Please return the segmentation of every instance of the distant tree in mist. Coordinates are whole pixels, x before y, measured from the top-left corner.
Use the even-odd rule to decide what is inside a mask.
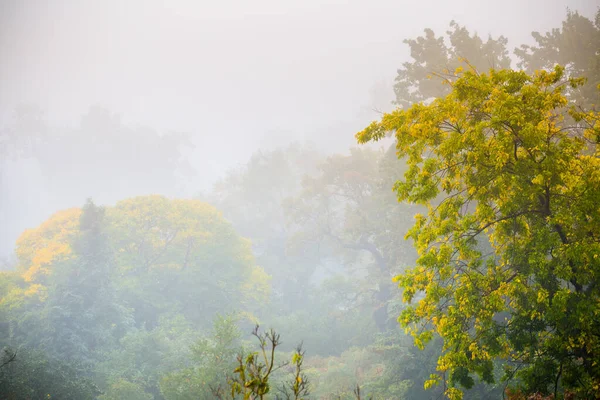
[[[339,258],[347,265],[346,271],[356,270],[352,278],[360,288],[354,296],[357,305],[365,302],[371,306],[375,322],[381,331],[395,325],[395,317],[388,317],[389,302],[395,297],[391,278],[414,258],[410,244],[403,245],[403,237],[410,225],[415,208],[398,204],[391,188],[393,176],[403,169],[403,164],[393,157],[388,157],[385,152],[366,149],[352,149],[349,155],[334,155],[319,165],[318,174],[304,179],[301,193],[285,202],[288,218],[296,227],[296,231],[289,241],[290,252],[314,252],[318,259]]]
[[[468,60],[469,64],[481,71],[486,71],[491,68],[499,69],[510,68],[511,60],[506,46],[508,42],[507,38],[501,36],[495,39],[490,36],[485,41],[477,34],[472,34],[464,27],[453,21],[449,24],[452,29],[446,32],[447,37],[443,36],[436,37],[435,33],[430,29],[425,29],[425,35],[412,39],[407,39],[403,42],[408,44],[411,50],[411,60],[404,63],[397,73],[394,88],[396,96],[395,104],[402,108],[406,108],[413,104],[430,100],[447,95],[450,90],[449,86],[441,84],[442,79],[437,79],[434,75],[439,75],[452,78],[453,71],[462,64],[461,59]]]
[[[217,182],[211,192],[203,198],[223,211],[224,217],[229,220],[242,235],[250,239],[257,261],[273,278],[273,294],[279,304],[289,310],[301,304],[306,298],[309,283],[316,264],[315,260],[310,254],[295,257],[287,251],[287,242],[295,228],[289,224],[284,207],[285,200],[299,192],[304,176],[313,174],[322,156],[312,145],[294,144],[284,148],[267,151],[260,151],[252,155],[249,161],[236,169],[228,172],[225,177]]]
[[[133,309],[136,325],[150,327],[154,326],[162,312],[180,312],[199,325],[212,313],[230,308],[251,312],[269,297],[269,277],[261,268],[255,265],[248,241],[241,238],[214,207],[196,200],[170,200],[161,196],[145,196],[122,201],[105,209],[105,231],[97,239],[107,241],[87,245],[83,251],[80,237],[94,239],[83,224],[89,219],[79,208],[57,213],[38,228],[25,231],[17,242],[18,270],[29,287],[41,291],[52,290],[52,282],[68,270],[64,265],[82,260],[81,272],[73,271],[75,281],[67,284],[67,288],[85,290],[84,283],[97,285],[103,281],[89,274],[99,274],[105,279],[111,279],[116,288],[119,299]],[[100,259],[110,254],[114,254],[114,259]],[[90,277],[91,281],[84,280],[83,271]],[[93,259],[85,266],[87,255]],[[111,264],[110,271],[100,272]],[[59,293],[67,295],[62,288]],[[87,295],[100,289],[96,288]]]
[[[184,148],[192,145],[188,135],[176,133],[161,134],[149,128],[125,126],[117,115],[99,106],[93,106],[81,119],[78,126],[73,128],[51,129],[52,134],[47,136],[35,153],[35,158],[40,163],[44,178],[48,180],[49,190],[52,194],[77,198],[83,193],[107,201],[102,197],[111,192],[111,197],[153,193],[172,193],[177,183],[177,174],[191,172],[191,167],[181,154]],[[119,198],[110,198],[113,202]]]
[[[445,36],[438,36],[430,29],[425,29],[425,35],[403,41],[410,46],[412,60],[405,62],[398,71],[394,88],[396,96],[395,104],[403,108],[419,102],[424,102],[447,95],[450,91],[450,85],[442,85],[443,79],[455,80],[453,73],[460,66],[465,67],[467,63],[480,72],[486,73],[489,69],[505,69],[511,67],[511,55],[507,49],[508,41],[503,35],[497,38],[488,37],[486,41],[476,34],[471,34],[466,28],[453,21]],[[514,50],[518,67],[526,70],[530,73],[540,69],[551,69],[557,64],[565,66],[568,76],[587,78],[586,84],[571,91],[570,96],[579,104],[588,108],[599,103],[597,86],[600,82],[600,62],[597,50],[600,46],[600,10],[592,21],[576,11],[568,11],[562,26],[544,34],[537,32],[532,32],[536,45],[522,45]]]
[[[54,126],[48,123],[43,111],[35,105],[16,107],[11,120],[7,121],[0,134],[0,255],[8,254],[20,230],[32,221],[36,223],[59,208],[73,205],[90,196],[104,203],[110,203],[129,196],[154,193],[173,194],[180,189],[182,182],[195,174],[186,157],[186,152],[192,145],[189,135],[181,133],[170,133],[162,134],[150,128],[128,126],[123,123],[119,116],[99,106],[91,107],[75,126]],[[35,194],[31,190],[32,186],[36,188]],[[36,198],[21,198],[32,195]]]
[[[531,73],[536,70],[553,68],[556,64],[564,66],[566,75],[572,77],[582,77],[586,79],[586,83],[579,87],[570,89],[568,93],[570,99],[579,106],[598,109],[600,105],[600,92],[597,88],[600,83],[600,32],[600,10],[599,8],[593,21],[574,11],[568,11],[566,19],[562,22],[562,26],[544,34],[537,32],[531,33],[536,43],[532,46],[524,45],[514,51],[519,60],[518,66]]]

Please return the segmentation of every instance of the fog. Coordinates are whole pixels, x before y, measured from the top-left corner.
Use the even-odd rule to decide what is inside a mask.
[[[403,306],[392,277],[417,262],[416,250],[402,239],[423,207],[399,203],[391,188],[407,167],[396,159],[393,137],[358,146],[355,134],[397,107],[399,73],[414,74],[406,93],[422,91],[425,101],[448,94],[437,87],[428,89],[417,76],[440,66],[432,49],[412,50],[404,41],[418,38],[429,28],[450,47],[441,57],[448,64],[463,51],[485,61],[475,65],[481,72],[501,64],[503,56],[482,45],[448,43],[451,20],[484,41],[504,37],[511,68],[538,69],[565,63],[569,74],[581,73],[594,85],[598,67],[570,55],[598,45],[598,0],[413,1],[269,0],[244,1],[142,0],[69,1],[0,0],[0,274],[6,271],[6,285],[0,281],[0,319],[6,318],[10,340],[0,346],[34,348],[39,339],[45,355],[70,365],[84,365],[103,400],[120,398],[118,373],[148,399],[179,399],[169,385],[194,365],[194,356],[163,349],[203,347],[204,355],[218,351],[208,345],[239,325],[246,335],[252,319],[274,327],[285,336],[284,355],[302,340],[317,357],[308,364],[327,375],[338,368],[345,386],[340,398],[351,398],[346,386],[368,382],[366,391],[377,398],[422,398],[406,385],[393,389],[392,365],[368,352],[379,346],[397,346],[394,354],[436,369],[431,355],[442,349],[439,341],[428,359],[401,351],[410,342],[395,322]],[[28,324],[9,315],[35,315],[26,321],[45,318],[32,312],[59,302],[52,292],[77,286],[59,273],[69,253],[83,258],[88,233],[97,247],[114,249],[119,280],[113,296],[121,311],[102,311],[103,315],[122,315],[123,323],[112,321],[114,342],[80,345],[105,350],[102,356],[62,356],[43,334],[26,336]],[[568,31],[591,38],[571,43],[566,33],[555,61],[541,51],[528,59],[513,52],[522,45],[541,46],[531,32],[558,32],[571,11],[588,19],[590,28]],[[133,345],[153,337],[167,356],[158,369],[127,368],[118,351],[144,352]],[[161,268],[185,269],[193,259],[218,260],[205,275],[156,275]],[[108,245],[83,228],[85,218],[102,220],[105,212]],[[50,287],[38,305],[11,306],[18,296],[35,296]],[[472,398],[485,398],[502,392],[478,382]],[[338,389],[318,381],[312,392],[325,399]],[[204,279],[219,281],[219,291],[211,287],[198,296],[194,285]],[[216,250],[197,250],[192,244],[214,236]],[[197,233],[190,220],[211,221],[206,233]],[[162,233],[141,229],[147,221],[137,213],[146,213]],[[237,278],[220,276],[222,265],[235,265]],[[405,383],[429,375],[403,371]],[[202,367],[202,382],[218,370],[211,365]],[[69,234],[81,212],[81,235]],[[222,220],[203,206],[203,201],[222,213]],[[384,365],[377,380],[367,374]],[[229,318],[232,311],[244,317]],[[134,281],[150,275],[148,282]]]
[[[215,2],[187,1],[2,1],[0,8],[0,126],[9,126],[16,105],[34,104],[40,107],[50,126],[74,126],[92,105],[99,105],[119,115],[125,124],[146,126],[162,132],[176,131],[189,133],[195,146],[188,159],[198,175],[171,193],[190,195],[208,188],[229,169],[245,162],[256,149],[278,147],[294,141],[312,140],[324,151],[344,151],[355,143],[353,134],[377,115],[373,110],[388,111],[394,96],[391,89],[397,68],[409,57],[408,47],[401,40],[418,36],[426,27],[443,34],[452,19],[485,37],[504,35],[509,38],[509,47],[531,42],[531,30],[544,32],[559,25],[568,7],[592,16],[596,4],[586,1],[424,2],[388,1],[231,1]],[[52,192],[52,207],[45,207],[46,194],[32,188],[36,179],[35,166],[18,164],[11,168],[4,163],[2,172],[13,208],[28,203],[27,212],[17,221],[10,219],[2,228],[2,253],[23,229],[39,223],[56,209],[79,204],[88,196],[112,202],[132,194],[127,192],[110,195],[100,186],[90,193],[78,193],[74,200]]]

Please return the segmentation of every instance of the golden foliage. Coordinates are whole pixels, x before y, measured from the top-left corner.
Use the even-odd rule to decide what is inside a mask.
[[[50,273],[49,266],[59,261],[66,260],[71,253],[70,243],[77,231],[79,224],[79,218],[81,214],[81,209],[77,208],[71,208],[56,213],[38,227],[34,229],[27,229],[18,239],[16,245],[16,251],[19,262],[19,269],[22,273],[23,278],[28,282],[44,281],[44,277]]]

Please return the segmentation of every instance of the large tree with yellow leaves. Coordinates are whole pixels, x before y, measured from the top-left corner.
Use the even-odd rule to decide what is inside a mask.
[[[16,317],[10,321],[12,335],[19,343],[31,339],[32,344],[41,337],[63,339],[65,334],[60,327],[63,321],[69,326],[69,336],[79,329],[71,326],[74,316],[81,315],[89,320],[90,326],[83,322],[79,325],[83,337],[92,337],[86,329],[104,319],[107,330],[103,336],[121,337],[127,328],[122,323],[104,318],[108,314],[120,314],[107,309],[120,310],[138,328],[153,329],[161,318],[183,315],[194,328],[207,328],[214,314],[235,311],[252,318],[269,297],[270,278],[254,261],[249,242],[237,234],[233,228],[214,207],[197,200],[173,200],[160,196],[144,196],[121,201],[113,207],[99,208],[90,203],[83,210],[75,208],[57,213],[38,227],[24,232],[17,243],[18,269],[15,284],[0,293],[0,308]],[[50,318],[41,325],[52,327],[53,332],[42,334],[34,326],[39,319]],[[99,342],[81,346],[99,348]],[[55,326],[50,319],[54,318],[61,323]]]
[[[446,395],[454,400],[463,397],[459,386],[470,388],[476,375],[486,381],[494,381],[494,361],[502,360],[507,378],[514,378],[524,392],[562,394],[570,391],[583,398],[595,398],[600,391],[600,171],[600,115],[572,108],[565,89],[581,85],[581,80],[566,79],[563,68],[557,67],[552,71],[532,74],[511,70],[491,71],[487,74],[457,71],[446,97],[387,114],[356,135],[360,143],[381,139],[390,131],[396,136],[398,156],[406,159],[408,167],[403,179],[394,185],[400,200],[426,204],[428,209],[427,215],[417,215],[415,225],[407,236],[413,239],[420,256],[414,268],[396,278],[410,305],[399,319],[414,334],[417,345],[422,346],[437,333],[444,339],[444,350],[438,361],[438,371],[426,385],[445,379],[448,384]]]

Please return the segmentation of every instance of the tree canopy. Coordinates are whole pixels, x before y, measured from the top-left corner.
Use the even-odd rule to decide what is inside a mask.
[[[161,315],[182,314],[197,327],[202,327],[218,312],[235,311],[246,312],[249,317],[269,298],[270,278],[254,261],[248,241],[240,237],[215,208],[196,200],[170,200],[161,196],[148,196],[125,200],[105,209],[96,207],[90,202],[83,211],[75,208],[57,213],[37,228],[24,232],[17,242],[19,284],[11,286],[3,301],[15,310],[25,307],[28,311],[22,314],[14,330],[26,337],[33,335],[20,325],[30,320],[25,317],[36,309],[47,317],[60,308],[69,315],[87,311],[86,317],[98,322],[100,315],[115,315],[119,313],[106,311],[98,314],[92,311],[102,303],[112,302],[114,307],[124,307],[132,310],[136,326],[150,328],[156,326]],[[79,311],[68,309],[74,305],[73,300],[86,297],[86,302],[77,305]],[[59,328],[55,334],[65,333]],[[97,290],[104,291],[95,296]]]
[[[568,11],[567,15],[560,28],[555,28],[544,34],[537,32],[531,33],[536,43],[534,46],[524,45],[514,51],[519,60],[518,66],[525,69],[531,73],[536,70],[551,69],[557,64],[565,67],[565,71],[569,76],[586,78],[586,83],[570,90],[571,98],[573,102],[586,108],[593,108],[597,111],[600,106],[600,92],[596,89],[600,82],[600,55],[597,50],[600,46],[600,8],[593,21],[575,11]]]
[[[444,340],[444,351],[438,362],[438,371],[449,374],[451,386],[446,393],[451,398],[461,398],[457,383],[467,388],[473,385],[472,372],[485,381],[494,381],[493,362],[497,357],[506,361],[507,375],[515,374],[529,391],[545,393],[571,389],[590,396],[600,388],[600,318],[600,289],[597,284],[600,273],[600,154],[597,146],[600,136],[599,114],[582,112],[571,106],[564,89],[581,85],[583,80],[565,79],[563,67],[557,67],[551,72],[541,71],[531,75],[521,71],[503,70],[483,74],[473,70],[457,74],[449,95],[435,100],[429,105],[419,104],[387,114],[356,135],[360,143],[380,139],[389,131],[395,134],[399,157],[405,157],[409,167],[402,180],[394,184],[399,199],[428,205],[427,215],[416,215],[416,223],[408,235],[414,241],[420,256],[415,268],[395,278],[404,291],[404,300],[416,303],[402,313],[401,322],[410,329],[421,347],[437,332]],[[575,120],[575,125],[564,122],[567,113]]]
[[[439,79],[431,79],[434,74],[442,75],[449,79],[453,78],[453,71],[460,66],[460,59],[467,59],[476,69],[485,70],[492,68],[501,69],[510,67],[511,62],[506,46],[508,42],[506,38],[502,36],[495,39],[490,36],[485,42],[478,34],[472,34],[464,27],[454,21],[450,23],[451,30],[446,32],[447,38],[443,36],[437,37],[432,29],[424,29],[425,36],[420,36],[415,39],[408,39],[403,42],[410,46],[412,60],[405,62],[397,72],[394,88],[396,96],[395,104],[402,108],[407,108],[412,104],[433,99],[447,95],[451,89],[447,86],[441,85]]]

